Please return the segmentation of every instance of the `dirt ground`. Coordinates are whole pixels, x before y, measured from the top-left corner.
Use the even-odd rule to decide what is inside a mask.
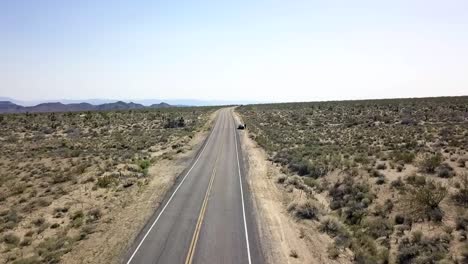
[[[106,218],[95,233],[90,235],[89,238],[76,245],[71,252],[63,256],[62,262],[74,264],[83,263],[120,263],[123,256],[138,234],[141,229],[158,206],[166,193],[174,183],[178,175],[187,167],[208,134],[215,116],[216,112],[211,115],[210,120],[205,126],[203,130],[195,135],[185,148],[185,151],[174,155],[169,159],[163,159],[164,152],[160,153],[160,159],[154,165],[149,168],[149,174],[150,176],[148,184],[139,189],[135,189],[133,193],[127,194],[123,197],[116,196],[112,199],[120,199],[119,203],[115,204]]]
[[[244,155],[248,169],[248,182],[251,188],[254,201],[254,205],[256,210],[260,236],[262,241],[262,249],[266,258],[266,263],[293,263],[308,263],[312,264],[319,263],[351,263],[351,261],[346,255],[336,260],[328,259],[327,246],[332,243],[331,238],[317,230],[316,223],[309,221],[299,221],[290,215],[286,209],[290,201],[300,199],[301,193],[295,192],[288,192],[278,187],[276,183],[276,178],[280,176],[281,172],[279,168],[267,160],[267,156],[264,150],[259,147],[255,142],[248,137],[248,130],[242,133],[241,139]],[[240,117],[236,115],[236,119],[240,120]]]

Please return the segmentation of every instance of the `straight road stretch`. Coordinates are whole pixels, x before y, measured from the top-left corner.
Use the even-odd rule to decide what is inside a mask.
[[[243,131],[237,131],[232,108],[226,108],[218,111],[212,130],[188,168],[179,176],[177,181],[136,239],[126,256],[123,263],[165,263],[172,264],[183,263],[187,264],[194,263],[234,263],[251,264],[264,263],[258,236],[258,229],[256,225],[249,188],[246,182],[239,135]]]

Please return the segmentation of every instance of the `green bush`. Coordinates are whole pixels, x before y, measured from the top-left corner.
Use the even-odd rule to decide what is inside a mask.
[[[151,165],[150,160],[146,159],[142,159],[137,162],[137,166],[138,165],[141,172],[146,176],[148,174],[148,170],[150,166]]]
[[[428,173],[435,173],[437,167],[441,164],[443,159],[441,154],[439,153],[435,154],[428,154],[423,156],[419,163],[420,170],[423,172]]]
[[[110,175],[106,175],[108,176],[103,176],[99,178],[98,179],[96,185],[101,188],[106,188],[114,184],[117,181]]]

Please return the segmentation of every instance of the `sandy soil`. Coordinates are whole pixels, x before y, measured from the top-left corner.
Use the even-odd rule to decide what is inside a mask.
[[[201,144],[208,134],[217,112],[215,112],[202,130],[191,139],[183,152],[172,155],[168,158],[162,150],[154,165],[149,168],[149,175],[150,175],[148,184],[134,189],[130,194],[126,193],[125,197],[117,195],[109,199],[119,199],[119,202],[108,211],[110,211],[103,223],[99,225],[95,233],[91,234],[87,239],[75,245],[72,251],[62,257],[62,263],[120,263],[123,256],[138,234],[141,229],[158,206],[166,193],[174,183],[177,177],[189,164]]]
[[[300,199],[302,194],[295,192],[288,192],[281,188],[276,183],[276,179],[281,173],[279,168],[267,160],[267,156],[264,150],[259,147],[255,142],[248,137],[248,130],[246,130],[241,137],[242,145],[244,153],[245,163],[248,167],[248,182],[252,191],[257,217],[259,232],[262,242],[262,247],[267,263],[312,263],[352,263],[346,255],[336,260],[329,260],[327,252],[327,246],[332,243],[332,239],[317,230],[317,223],[310,221],[299,221],[286,212],[286,208],[290,201]],[[292,251],[297,253],[297,257],[293,257]],[[321,202],[323,201],[320,196],[316,198]],[[236,115],[236,119],[240,120],[240,117]]]

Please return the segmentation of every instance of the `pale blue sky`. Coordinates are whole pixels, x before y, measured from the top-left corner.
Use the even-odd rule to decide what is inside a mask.
[[[0,5],[0,95],[24,100],[106,98],[118,99],[175,98],[276,101],[301,101],[339,99],[436,96],[443,95],[468,95],[468,1],[403,0],[383,1],[301,1],[297,0],[247,1],[123,1],[1,0]]]

